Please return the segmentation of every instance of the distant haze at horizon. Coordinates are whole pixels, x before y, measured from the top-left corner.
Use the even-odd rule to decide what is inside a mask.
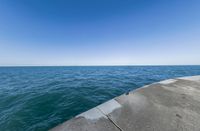
[[[165,1],[155,0],[129,0],[125,1],[117,0],[102,0],[98,1],[90,0],[56,0],[29,0],[31,1],[21,0],[17,1],[13,0],[2,0],[0,3],[0,66],[57,66],[112,65],[200,65],[200,1],[196,0],[169,0]]]

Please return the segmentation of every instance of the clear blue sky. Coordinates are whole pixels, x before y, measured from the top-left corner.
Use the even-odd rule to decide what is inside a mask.
[[[0,66],[11,65],[168,65],[191,64],[200,64],[200,0],[0,0]]]

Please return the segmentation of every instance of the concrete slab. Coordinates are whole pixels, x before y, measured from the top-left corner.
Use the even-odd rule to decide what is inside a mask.
[[[89,120],[97,120],[101,118],[108,118],[101,112],[100,111],[100,110],[96,108],[95,108],[88,110],[88,111],[81,114],[75,117],[83,117]]]
[[[163,84],[167,84],[166,85],[176,82],[178,80],[173,79],[167,79],[169,80],[165,80],[157,83]]]
[[[98,106],[96,107],[105,115],[107,115],[117,109],[121,107],[121,106],[115,99],[111,99],[113,100],[110,100],[106,102],[105,103]]]
[[[94,108],[90,110],[81,114],[70,120],[50,130],[53,131],[120,131],[106,116],[99,111],[99,109],[95,108]]]
[[[171,79],[149,85],[131,92],[127,95],[125,94],[115,98],[86,112],[77,116],[73,119],[68,121],[61,125],[52,129],[55,131],[118,131],[180,131],[200,131],[200,76],[194,76],[196,77],[188,78],[190,77],[185,78]]]
[[[180,79],[193,81],[200,82],[200,77],[198,76],[189,76],[185,77],[178,78]]]

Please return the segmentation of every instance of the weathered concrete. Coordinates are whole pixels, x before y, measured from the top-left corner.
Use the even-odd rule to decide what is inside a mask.
[[[88,111],[83,113],[68,121],[52,129],[52,131],[200,131],[200,76],[194,76],[192,77],[184,77],[175,79],[171,79],[152,84],[138,89],[133,91],[128,94],[124,94],[98,106]]]

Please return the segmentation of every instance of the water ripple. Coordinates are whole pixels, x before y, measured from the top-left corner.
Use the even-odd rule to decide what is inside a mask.
[[[119,67],[116,66],[112,67],[11,67],[13,68],[3,67],[0,68],[0,94],[1,98],[0,103],[0,130],[19,131],[23,130],[30,131],[34,130],[41,131],[45,131],[62,122],[69,119],[78,114],[106,101],[130,90],[136,89],[144,85],[170,78],[194,75],[200,75],[200,66],[125,66]]]

